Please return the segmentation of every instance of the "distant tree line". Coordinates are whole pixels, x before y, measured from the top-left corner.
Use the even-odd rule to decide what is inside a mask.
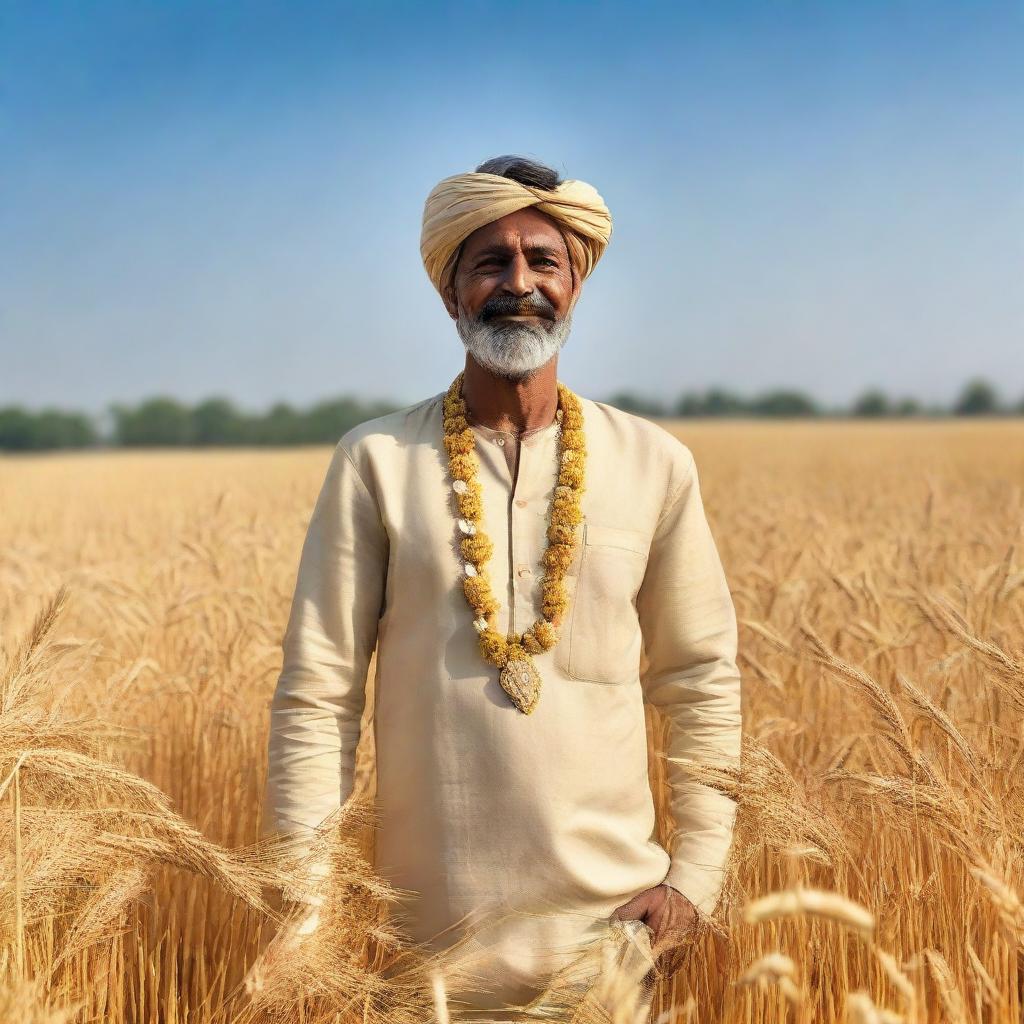
[[[606,400],[617,407],[651,417],[909,417],[932,417],[986,415],[1024,415],[1024,397],[1015,403],[1003,403],[993,386],[983,379],[975,378],[968,382],[950,406],[922,403],[911,397],[892,398],[878,388],[866,390],[848,406],[831,407],[821,404],[803,392],[787,389],[771,390],[749,398],[721,388],[684,392],[675,402],[667,403],[649,399],[631,392],[618,392]]]
[[[115,404],[110,407],[110,427],[103,431],[95,419],[85,414],[47,408],[34,413],[19,406],[0,407],[0,451],[35,451],[66,448],[184,446],[274,446],[334,443],[354,425],[402,407],[390,401],[365,401],[347,395],[300,410],[280,402],[261,414],[243,412],[227,398],[213,397],[191,406],[167,397],[153,397],[134,406]],[[926,405],[908,397],[893,399],[877,388],[866,391],[846,407],[826,407],[800,391],[778,388],[749,398],[721,388],[685,392],[673,403],[664,403],[630,392],[619,392],[606,399],[610,405],[648,417],[932,417],[1024,414],[1024,397],[1015,404],[1002,402],[993,386],[981,378],[969,380],[951,406]]]
[[[226,398],[214,397],[190,407],[168,398],[154,398],[134,407],[116,405],[112,407],[113,423],[112,439],[114,444],[125,446],[179,445],[190,446],[323,444],[336,441],[354,425],[401,407],[386,401],[368,402],[352,397],[343,397],[318,403],[306,410],[298,410],[286,403],[277,403],[265,413],[253,415],[241,412]]]
[[[19,451],[107,446],[126,447],[181,446],[260,446],[334,443],[354,425],[401,407],[386,401],[368,402],[347,396],[318,403],[306,410],[299,410],[286,403],[278,403],[262,414],[243,413],[227,398],[213,397],[191,406],[167,397],[153,397],[135,406],[116,404],[109,407],[111,426],[103,432],[95,420],[85,415],[49,409],[33,414],[19,407],[0,408],[0,449]]]

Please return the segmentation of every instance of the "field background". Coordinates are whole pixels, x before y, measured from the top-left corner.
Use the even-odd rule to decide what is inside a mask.
[[[739,613],[746,747],[743,777],[718,780],[742,799],[729,899],[722,909],[733,952],[724,979],[709,939],[660,993],[658,1006],[694,1007],[678,1019],[740,1021],[872,1019],[855,992],[914,1020],[1013,1021],[1022,1020],[1024,797],[1021,792],[1024,696],[1024,421],[850,422],[681,421],[665,424],[693,448],[705,503]],[[105,860],[74,863],[76,844],[96,840],[67,809],[111,798],[68,768],[58,781],[29,750],[81,747],[72,720],[86,716],[123,729],[92,741],[91,755],[150,781],[206,840],[237,850],[259,835],[268,710],[303,532],[331,452],[322,447],[288,450],[146,451],[0,458],[0,638],[9,661],[0,710],[0,796],[5,848],[0,860],[0,1018],[40,1022],[67,997],[85,1000],[74,1020],[197,1022],[231,1019],[219,1006],[257,954],[262,917],[217,880],[164,864],[152,850],[125,845]],[[749,924],[741,915],[749,900],[799,884],[841,893],[871,911],[877,923],[871,939],[837,919],[807,914]],[[50,634],[58,645],[32,685],[18,682],[17,657],[41,610],[64,583],[69,597]],[[777,983],[735,983],[759,956],[777,949],[794,960],[792,1002]],[[125,887],[116,915],[97,912],[91,893]],[[53,969],[73,926],[81,947]],[[364,748],[359,761],[369,784],[373,752]],[[656,797],[664,803],[657,761],[651,760]],[[18,978],[46,979],[35,989]],[[651,717],[652,746],[661,725]]]

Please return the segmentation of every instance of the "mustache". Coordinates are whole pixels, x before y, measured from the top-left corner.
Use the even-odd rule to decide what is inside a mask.
[[[512,315],[536,315],[548,320],[555,320],[555,310],[553,304],[539,292],[529,296],[519,297],[506,294],[497,295],[487,301],[481,308],[478,319],[485,323],[497,317]]]

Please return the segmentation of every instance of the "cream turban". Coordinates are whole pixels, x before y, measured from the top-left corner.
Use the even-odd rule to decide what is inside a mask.
[[[550,190],[525,185],[504,176],[482,172],[469,172],[445,178],[432,189],[425,203],[420,247],[425,269],[435,287],[442,296],[452,277],[457,252],[462,242],[476,229],[518,210],[533,206],[554,219],[563,232],[571,261],[582,281],[589,275],[607,247],[612,227],[610,214],[602,198],[593,186],[578,180],[567,180]]]

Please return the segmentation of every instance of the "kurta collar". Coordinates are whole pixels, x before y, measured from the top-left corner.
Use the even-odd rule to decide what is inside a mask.
[[[523,445],[532,446],[543,440],[555,431],[559,425],[559,420],[556,416],[551,423],[519,432],[500,430],[474,421],[469,419],[470,426],[488,440],[492,440],[500,436],[508,438],[518,439]]]

